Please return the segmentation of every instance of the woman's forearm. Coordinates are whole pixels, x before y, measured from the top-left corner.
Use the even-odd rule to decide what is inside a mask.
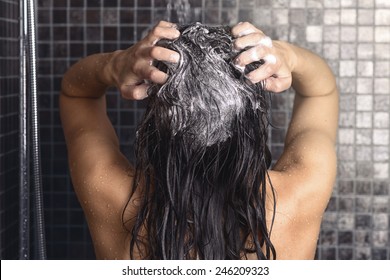
[[[327,136],[333,143],[336,139],[338,119],[338,92],[335,78],[327,63],[319,56],[305,49],[295,46],[289,44],[290,49],[293,53],[294,61],[292,69],[292,86],[296,92],[293,111],[288,133],[286,137],[286,144],[290,143],[297,135],[301,135],[307,132],[316,131],[317,135]]]
[[[115,54],[116,53],[102,53],[100,54],[95,54],[87,57],[74,64],[65,74],[62,81],[62,94],[71,97],[98,98],[104,95],[107,88],[114,85],[114,81],[112,77],[110,69],[111,65],[110,62]]]

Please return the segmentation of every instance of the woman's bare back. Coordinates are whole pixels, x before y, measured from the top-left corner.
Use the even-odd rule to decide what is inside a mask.
[[[170,39],[176,38],[180,35],[171,23],[162,22],[144,39],[127,50],[112,53],[92,55],[75,64],[64,76],[60,98],[61,117],[68,150],[69,163],[73,185],[88,222],[97,258],[114,259],[128,259],[130,255],[130,232],[133,227],[134,219],[138,212],[137,191],[128,204],[133,185],[133,168],[120,151],[119,141],[114,129],[106,113],[105,91],[108,86],[116,86],[126,98],[141,99],[145,97],[147,85],[141,83],[145,78],[161,84],[166,81],[166,74],[152,69],[151,60],[168,60],[172,62],[174,58],[174,51],[158,49],[152,43],[161,38]],[[296,92],[291,122],[286,136],[284,152],[269,173],[275,193],[276,206],[271,198],[267,197],[266,203],[268,228],[272,229],[270,237],[275,248],[278,259],[305,259],[314,257],[321,219],[331,194],[336,172],[335,143],[338,119],[338,93],[333,75],[326,63],[320,58],[311,52],[281,41],[272,41],[272,46],[258,46],[259,39],[266,35],[248,23],[241,23],[232,28],[233,35],[237,37],[235,41],[235,48],[254,47],[242,52],[237,60],[240,68],[253,61],[253,52],[260,57],[271,55],[276,59],[276,63],[265,65],[247,75],[254,84],[265,79],[269,91],[282,92],[292,85]],[[268,196],[272,189],[268,184]]]

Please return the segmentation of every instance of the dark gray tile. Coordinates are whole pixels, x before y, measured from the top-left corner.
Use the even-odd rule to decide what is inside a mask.
[[[372,216],[368,214],[357,214],[355,217],[355,228],[359,230],[366,229],[364,230],[371,229],[372,225]]]
[[[338,193],[341,195],[349,195],[354,194],[354,182],[351,180],[340,180],[338,183]]]
[[[390,183],[387,181],[374,181],[373,184],[373,194],[376,195],[383,195],[385,196],[389,194],[390,187]]]
[[[338,259],[336,257],[336,249],[334,248],[322,248],[321,253],[321,259],[324,260],[334,260]]]
[[[339,248],[338,251],[338,259],[343,260],[353,260],[353,249],[351,248]]]
[[[339,232],[338,233],[338,245],[351,245],[353,244],[354,234],[352,231],[341,231]]]
[[[358,247],[364,247],[371,246],[371,233],[370,231],[366,231],[356,230],[354,233],[354,237],[355,237],[354,241],[354,245]]]
[[[356,181],[356,194],[359,195],[370,195],[372,192],[372,185],[371,181]],[[366,178],[370,178],[371,176],[368,175],[364,177]]]
[[[337,245],[337,232],[334,230],[325,230],[321,232],[320,237],[320,242],[321,246],[325,247],[328,246]]]
[[[339,197],[338,202],[339,200],[339,205],[338,210],[341,212],[354,212],[354,198],[350,197]]]
[[[370,247],[358,247],[354,249],[355,253],[355,259],[360,260],[370,260],[372,258],[371,249]]]
[[[373,248],[372,251],[372,259],[375,260],[388,260],[388,258],[387,256],[389,251],[390,251],[389,249]]]

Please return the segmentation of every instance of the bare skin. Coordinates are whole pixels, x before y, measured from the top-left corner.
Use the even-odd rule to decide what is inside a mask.
[[[240,49],[251,47],[237,58],[236,64],[241,67],[261,58],[266,61],[265,65],[248,74],[248,78],[255,83],[265,80],[267,89],[276,93],[282,92],[292,86],[296,92],[293,113],[286,138],[284,152],[275,165],[269,172],[272,185],[275,190],[277,202],[274,223],[272,229],[271,239],[276,249],[278,259],[313,259],[316,247],[322,216],[331,195],[336,173],[335,143],[338,119],[338,93],[334,76],[325,62],[318,56],[306,50],[281,41],[270,41],[263,32],[249,23],[240,23],[232,28],[232,34],[236,37],[235,48]],[[126,50],[86,57],[70,68],[64,76],[60,98],[61,117],[67,145],[71,176],[76,193],[85,213],[98,259],[129,259],[129,248],[131,223],[126,225],[127,229],[123,227],[122,214],[132,190],[133,167],[119,150],[119,142],[113,127],[106,114],[105,93],[107,87],[114,86],[119,89],[123,98],[137,100],[145,98],[148,85],[142,82],[146,79],[161,84],[167,80],[166,74],[153,67],[150,62],[154,60],[177,62],[180,58],[176,52],[153,45],[161,38],[174,39],[180,35],[173,24],[161,21],[143,40]],[[125,211],[125,220],[132,218],[137,212],[137,193]],[[270,199],[267,203],[268,212],[267,223],[271,225],[273,203]]]

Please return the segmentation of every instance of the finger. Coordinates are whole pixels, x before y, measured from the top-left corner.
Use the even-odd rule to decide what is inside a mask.
[[[255,70],[247,74],[246,77],[253,83],[257,83],[263,80],[265,80],[276,74],[280,66],[276,59],[274,55],[269,55],[267,58],[267,56],[262,59],[266,62],[265,63]]]
[[[158,26],[170,28],[175,28],[178,26],[174,23],[170,22],[161,20],[156,26]]]
[[[146,47],[138,49],[136,55],[139,58],[143,58],[148,61],[158,60],[163,61],[175,63],[178,63],[180,59],[180,54],[175,51],[168,49],[164,47],[157,46],[153,46],[151,47]]]
[[[256,32],[257,33],[253,33],[246,36],[237,38],[234,42],[233,45],[236,50],[240,50],[244,49],[248,47],[252,47],[257,45],[261,45],[270,48],[273,46],[271,38],[265,35],[264,33]]]
[[[163,39],[168,39],[172,40],[177,38],[180,36],[180,32],[175,28],[173,27],[169,27],[155,26],[148,35],[147,38],[151,45],[155,45],[157,42],[159,40],[165,38]]]
[[[166,48],[157,46],[153,46],[155,47],[150,48],[149,52],[149,56],[153,59],[161,61],[171,62],[174,63],[178,63],[180,59],[180,55],[176,51],[170,50]]]
[[[275,93],[279,93],[288,89],[291,85],[291,76],[285,78],[275,77],[272,76],[265,80],[265,90],[270,91]]]
[[[166,82],[167,78],[167,74],[161,71],[154,66],[152,64],[152,59],[141,59],[137,61],[136,61],[133,66],[133,73],[141,80],[145,80],[143,79],[149,80],[155,83],[162,84]],[[126,84],[135,84],[130,80],[123,79],[125,85]]]
[[[241,54],[237,56],[234,62],[237,66],[242,67],[244,67],[249,64],[256,61],[260,61],[261,58],[266,56],[268,50],[263,47],[264,46],[259,45],[254,47],[250,49],[241,53]]]
[[[239,23],[231,29],[231,30],[233,37],[239,37],[247,35],[253,33],[261,31],[259,30],[253,25],[248,22],[241,22]]]
[[[120,88],[120,92],[122,97],[126,99],[137,100],[141,100],[146,98],[147,96],[147,91],[149,86],[147,84],[143,83],[144,84],[134,85],[125,85]]]
[[[141,77],[143,77],[143,78],[151,81],[158,84],[162,84],[166,82],[168,78],[168,75],[165,73],[159,70],[155,67],[154,66],[150,66],[142,69]]]

